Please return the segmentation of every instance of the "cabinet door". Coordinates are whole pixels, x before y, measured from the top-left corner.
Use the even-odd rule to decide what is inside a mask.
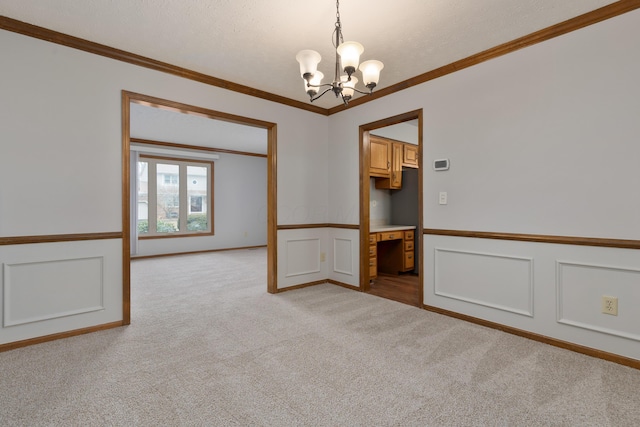
[[[387,141],[370,135],[370,175],[378,177],[390,177],[392,149],[391,144]]]
[[[403,166],[407,167],[418,168],[418,145],[404,144],[403,151]]]
[[[390,189],[400,189],[402,186],[402,171],[403,149],[404,144],[400,143],[392,143],[392,160]]]

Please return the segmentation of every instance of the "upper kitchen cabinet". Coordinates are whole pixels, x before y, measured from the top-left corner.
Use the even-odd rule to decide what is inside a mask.
[[[392,152],[392,146],[391,141],[374,135],[370,135],[370,164],[369,175],[375,177],[390,178],[391,174]]]
[[[369,176],[375,178],[375,187],[379,189],[402,189],[402,167],[418,168],[418,146],[387,138],[374,135],[370,135],[370,163]]]
[[[418,168],[418,145],[407,144],[405,143],[403,147],[403,157],[402,166],[407,167],[414,168]]]
[[[389,174],[389,178],[376,178],[375,187],[379,189],[402,189],[402,173],[403,151],[403,143],[397,142],[390,142],[389,144],[391,148],[391,154]]]

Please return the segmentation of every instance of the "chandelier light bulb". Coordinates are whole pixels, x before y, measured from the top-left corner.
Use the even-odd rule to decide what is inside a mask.
[[[349,81],[347,76],[343,76],[342,79],[343,85],[343,89],[342,93],[343,97],[347,98],[348,100],[352,98],[354,94],[355,85],[358,83],[358,79],[354,76],[353,75]]]
[[[322,79],[324,78],[324,74],[320,71],[316,71],[307,83],[307,80],[304,80],[304,85],[306,93],[311,97],[315,96],[318,92],[318,88],[322,83]]]
[[[313,76],[317,70],[318,64],[321,60],[321,55],[317,52],[313,50],[302,50],[297,53],[296,59],[299,63],[300,67],[300,73],[303,78],[307,79],[306,75],[307,76]]]
[[[343,43],[338,46],[337,51],[340,56],[343,71],[349,75],[353,74],[358,67],[360,56],[364,52],[364,47],[358,42],[349,41]]]
[[[369,60],[362,63],[359,68],[362,73],[363,77],[363,83],[371,90],[378,84],[381,70],[384,68],[384,64],[380,61],[376,60]]]

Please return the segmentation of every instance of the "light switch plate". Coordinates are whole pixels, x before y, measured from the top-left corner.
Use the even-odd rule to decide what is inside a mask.
[[[439,195],[439,204],[442,205],[446,205],[447,203],[447,192],[440,192]]]

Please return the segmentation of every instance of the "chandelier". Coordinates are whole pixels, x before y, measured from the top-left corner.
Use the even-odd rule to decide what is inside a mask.
[[[334,32],[332,38],[334,47],[336,51],[335,58],[335,71],[333,83],[322,83],[323,73],[317,70],[318,64],[321,60],[321,55],[313,50],[302,50],[296,54],[296,59],[300,65],[300,73],[305,82],[305,90],[312,102],[321,97],[329,91],[333,91],[336,97],[341,96],[345,107],[356,92],[363,94],[371,94],[379,81],[380,72],[384,66],[382,62],[375,60],[369,60],[364,62],[358,67],[360,56],[365,48],[359,43],[351,41],[344,42],[342,32],[339,8],[339,0],[336,0],[336,20]],[[353,75],[358,68],[362,73],[363,82],[369,92],[362,91],[354,87],[359,80]],[[318,95],[320,88],[325,89]]]

